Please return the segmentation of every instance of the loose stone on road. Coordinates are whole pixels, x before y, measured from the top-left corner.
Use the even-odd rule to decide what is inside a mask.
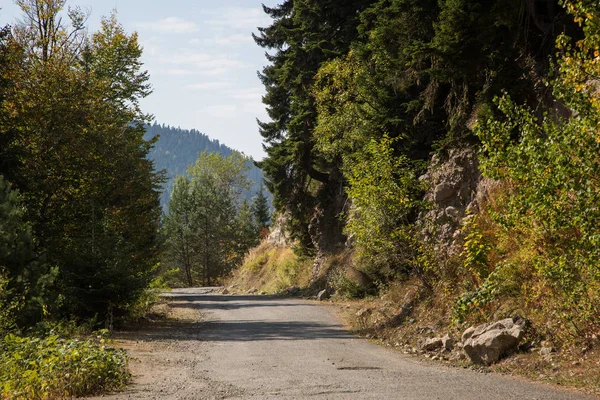
[[[520,379],[443,366],[404,355],[392,350],[378,346],[348,333],[335,317],[330,309],[315,302],[264,296],[237,296],[212,294],[208,288],[174,290],[168,295],[172,300],[171,306],[190,316],[188,320],[165,324],[148,331],[123,333],[123,343],[139,362],[131,362],[135,381],[128,391],[108,397],[112,399],[316,399],[476,399],[495,400],[520,399],[560,400],[589,398],[579,394],[558,391],[549,386],[526,382]]]

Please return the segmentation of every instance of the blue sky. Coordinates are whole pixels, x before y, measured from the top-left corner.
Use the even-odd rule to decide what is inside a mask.
[[[261,3],[271,6],[278,4],[281,0],[230,0],[208,1],[179,0],[159,1],[137,0],[67,0],[67,5],[86,7],[92,12],[89,21],[90,31],[97,30],[101,16],[110,14],[112,9],[117,9],[118,19],[128,32],[137,31],[144,50],[142,59],[150,75],[154,93],[142,102],[143,111],[154,114],[157,122],[189,129],[194,128],[227,145],[259,160],[264,156],[255,118],[266,120],[267,116],[261,101],[264,89],[256,74],[265,65],[264,50],[255,44],[251,36],[258,26],[268,26],[271,19],[262,11]],[[11,0],[3,0],[0,12],[0,26],[15,23],[22,13]]]

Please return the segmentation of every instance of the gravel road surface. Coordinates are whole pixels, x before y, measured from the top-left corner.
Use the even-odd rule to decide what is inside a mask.
[[[579,394],[559,391],[548,386],[527,382],[521,379],[444,366],[405,355],[350,335],[338,321],[330,308],[310,301],[263,296],[236,296],[212,294],[210,288],[173,290],[169,295],[179,315],[187,316],[186,320],[166,323],[148,330],[120,334],[120,342],[133,356],[132,366],[134,382],[128,391],[104,398],[119,399],[421,399],[547,400],[590,398]]]

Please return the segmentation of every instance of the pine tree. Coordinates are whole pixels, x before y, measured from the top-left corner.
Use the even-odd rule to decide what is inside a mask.
[[[229,273],[240,261],[249,248],[256,244],[257,234],[248,205],[245,201],[241,202],[241,193],[250,185],[245,174],[247,167],[247,159],[239,153],[234,153],[227,157],[214,153],[203,152],[199,154],[197,161],[188,171],[189,179],[182,176],[177,177],[169,206],[169,213],[165,218],[164,229],[166,240],[166,247],[163,262],[165,269],[179,268],[184,274],[181,280],[190,287],[198,283],[209,286]]]
[[[260,77],[267,90],[264,100],[272,122],[260,122],[259,127],[266,144],[267,157],[257,165],[265,172],[268,190],[274,195],[276,209],[290,212],[291,233],[306,248],[313,247],[309,231],[309,222],[315,206],[326,208],[331,195],[340,184],[337,161],[327,161],[314,147],[313,131],[316,120],[314,101],[311,93],[314,76],[323,62],[347,53],[352,40],[357,36],[358,14],[371,2],[356,0],[352,1],[330,0],[325,1],[307,0],[292,1],[286,0],[281,5],[271,8],[264,6],[264,11],[274,19],[271,26],[259,29],[260,34],[254,37],[257,45],[275,51],[266,57],[271,64],[264,69]]]
[[[253,197],[251,208],[255,223],[258,226],[259,230],[266,228],[270,225],[271,216],[269,207],[268,200],[264,193],[264,185],[261,183],[259,190],[254,198]]]

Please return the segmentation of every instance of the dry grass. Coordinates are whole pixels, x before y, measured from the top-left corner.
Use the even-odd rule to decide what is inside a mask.
[[[305,287],[309,285],[312,272],[312,261],[298,257],[291,248],[284,246],[276,246],[263,241],[260,245],[250,251],[241,267],[234,271],[231,277],[225,284],[234,287],[235,291],[244,292],[254,289],[270,294],[279,292],[291,286]]]
[[[468,323],[455,325],[450,318],[454,300],[448,291],[438,290],[419,297],[420,283],[414,279],[406,282],[395,282],[380,296],[357,300],[337,299],[341,316],[350,330],[357,334],[375,341],[379,344],[399,350],[405,353],[423,357],[432,355],[418,350],[418,341],[427,336],[442,336],[447,334],[459,340]],[[570,388],[600,395],[600,341],[584,347],[575,346],[559,348],[549,355],[543,356],[539,354],[541,343],[537,337],[538,333],[534,331],[525,341],[531,340],[534,347],[528,351],[520,352],[485,369],[503,374],[521,376],[534,381],[541,381],[566,388]],[[467,359],[449,354],[439,358],[438,362],[457,367],[473,367]],[[410,313],[399,323],[394,319],[411,300],[414,304]]]

